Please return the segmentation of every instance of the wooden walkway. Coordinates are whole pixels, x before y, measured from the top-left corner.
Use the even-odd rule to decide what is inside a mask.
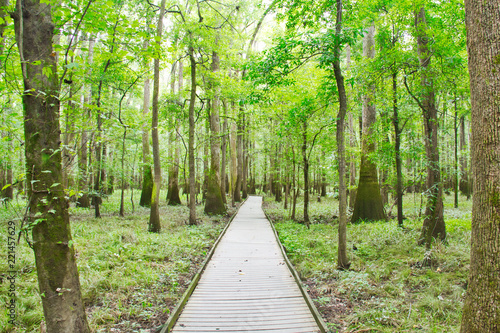
[[[293,276],[286,263],[273,230],[261,207],[262,197],[249,197],[242,206],[219,243],[211,259],[203,273],[195,290],[189,299],[171,332],[285,332],[298,333],[321,332]]]

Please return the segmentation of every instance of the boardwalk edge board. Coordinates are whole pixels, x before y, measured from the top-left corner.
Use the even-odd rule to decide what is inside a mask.
[[[189,286],[184,293],[178,304],[172,312],[172,314],[164,325],[159,333],[170,333],[176,322],[183,310],[185,305],[196,287],[197,286],[201,276],[213,255],[220,241],[225,234],[231,223],[238,213],[240,209],[247,199],[248,197],[240,203],[237,211],[233,215],[227,223],[223,230],[218,237],[204,261],[198,272],[194,276]]]
[[[277,231],[275,228],[273,221],[262,207],[262,209],[271,226],[277,241],[281,250],[283,256],[288,267],[292,273],[293,277],[297,284],[305,300],[307,305],[311,312],[315,321],[320,329],[321,333],[327,333],[329,332],[326,327],[326,325],[321,315],[315,306],[310,296],[303,286],[300,278],[297,272],[294,267],[291,263],[281,242]]]

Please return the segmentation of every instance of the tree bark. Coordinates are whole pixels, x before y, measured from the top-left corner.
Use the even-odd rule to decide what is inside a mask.
[[[175,144],[174,155],[174,159],[172,167],[169,171],[169,185],[167,199],[168,197],[168,205],[174,206],[182,204],[179,193],[179,164],[180,150],[178,142],[180,127],[179,123],[176,124]],[[179,61],[178,85],[179,103],[182,103],[182,99],[181,92],[183,89],[183,65],[182,61]],[[178,120],[175,121],[178,122]]]
[[[234,208],[236,202],[235,197],[235,192],[237,180],[237,141],[236,143],[237,129],[236,125],[234,122],[231,124],[230,143],[230,159],[231,157],[230,166],[230,176],[231,180],[230,193],[232,200],[232,205]]]
[[[194,112],[196,97],[196,62],[194,56],[194,50],[193,46],[189,46],[189,53],[191,69],[191,92],[189,110],[189,141],[188,145],[189,163],[189,208],[190,212],[189,217],[189,225],[197,225],[196,216],[196,184],[195,155],[194,147],[195,133],[195,117]]]
[[[150,207],[153,189],[153,177],[152,173],[149,140],[149,131],[147,123],[150,104],[150,78],[147,76],[144,82],[143,94],[142,117],[143,122],[142,131],[142,167],[143,177],[140,201],[140,206],[145,207]],[[144,50],[148,47],[149,42],[146,40],[144,43]],[[146,68],[150,68],[149,60],[146,62]]]
[[[308,126],[307,121],[303,121],[303,130],[302,134],[303,138],[302,147],[302,155],[304,167],[304,221],[305,225],[309,228],[310,227],[310,223],[308,210],[309,206],[309,162],[307,154],[307,134]]]
[[[223,190],[221,189],[220,172],[220,152],[221,148],[220,129],[220,119],[219,115],[220,101],[218,89],[219,89],[213,81],[210,87],[214,90],[214,94],[211,100],[211,106],[209,110],[210,136],[210,148],[211,152],[210,169],[208,172],[207,191],[207,196],[204,210],[207,215],[224,215],[226,212],[226,208],[222,196]],[[212,73],[216,75],[219,71],[220,65],[219,55],[214,51],[212,54],[212,60],[211,69]]]
[[[378,180],[377,167],[371,156],[376,150],[375,142],[373,139],[373,127],[376,122],[376,109],[371,96],[376,90],[372,83],[368,88],[370,95],[363,96],[362,123],[362,149],[359,179],[351,222],[356,223],[365,220],[371,221],[386,220],[383,201]],[[368,30],[363,39],[363,56],[369,59],[375,58],[375,27],[372,25]]]
[[[400,154],[401,138],[402,130],[399,125],[399,111],[398,107],[397,84],[397,72],[395,71],[392,75],[393,108],[393,122],[395,137],[395,153],[396,175],[396,191],[397,213],[398,226],[403,228],[403,190],[402,169],[401,152]]]
[[[460,189],[461,193],[467,197],[467,200],[469,200],[471,195],[471,187],[469,179],[468,156],[468,150],[466,136],[465,116],[460,117],[460,179]]]
[[[336,0],[336,34],[337,40],[335,48],[334,72],[337,88],[339,100],[339,109],[337,117],[337,130],[336,134],[339,177],[339,216],[338,239],[338,260],[337,265],[339,269],[348,269],[350,266],[347,256],[347,196],[345,174],[345,151],[344,128],[345,117],[347,110],[347,99],[344,81],[340,65],[340,55],[341,51],[340,36],[342,32],[342,0]]]
[[[243,164],[242,169],[242,199],[246,199],[248,196],[248,185],[247,181],[248,171],[248,148],[249,136],[248,123],[244,113],[243,115],[242,138],[243,149],[242,154],[242,160]]]
[[[457,101],[457,97],[455,93],[454,106],[455,110],[454,115],[454,164],[453,177],[454,199],[454,208],[458,208],[459,203],[458,200],[459,184],[458,161],[458,118]]]
[[[154,60],[154,76],[153,89],[152,112],[152,130],[151,134],[152,138],[154,174],[153,191],[152,189],[150,216],[148,226],[148,231],[158,233],[161,231],[161,227],[159,209],[159,200],[161,185],[161,166],[159,146],[158,127],[159,92],[160,78],[160,47],[163,29],[163,20],[165,12],[165,8],[166,0],[162,0],[161,3],[156,35],[157,37],[157,48]]]
[[[243,123],[242,125],[243,119],[243,108],[240,107],[238,114],[237,129],[237,174],[233,197],[235,202],[240,202],[241,200],[242,177],[243,173]]]
[[[415,22],[418,48],[421,70],[421,78],[422,98],[421,107],[423,112],[427,166],[426,192],[427,198],[427,203],[425,213],[425,217],[419,242],[419,244],[425,244],[429,249],[434,239],[444,240],[446,237],[446,231],[443,213],[443,198],[439,159],[438,132],[438,124],[437,109],[435,103],[435,94],[433,84],[433,80],[430,71],[431,54],[428,45],[428,38],[426,32],[427,27],[425,15],[425,9],[422,7],[419,11],[415,13]]]
[[[461,333],[494,333],[500,331],[500,167],[500,106],[499,102],[500,78],[498,74],[500,70],[500,3],[496,0],[475,1],[465,0],[467,39],[471,93],[472,162],[474,178],[474,188],[472,216],[471,261],[468,286],[463,309]]]
[[[276,143],[275,147],[273,163],[273,185],[272,185],[276,203],[277,202],[281,202],[282,196],[282,183],[280,165],[280,146]]]
[[[227,186],[226,179],[226,170],[227,148],[228,126],[227,115],[227,106],[225,101],[223,102],[224,118],[222,131],[221,144],[221,193],[223,200],[224,204],[227,204],[226,191]]]
[[[54,26],[52,21],[50,5],[34,0],[19,0],[16,5],[17,10],[12,15],[15,21],[16,38],[20,54],[24,85],[24,91],[29,93],[23,94],[26,173],[28,186],[29,208],[26,224],[32,228],[33,246],[37,270],[39,288],[48,332],[90,332],[81,296],[79,279],[69,221],[68,204],[62,184],[62,164],[59,115],[59,82],[57,74],[57,66],[52,46]]]

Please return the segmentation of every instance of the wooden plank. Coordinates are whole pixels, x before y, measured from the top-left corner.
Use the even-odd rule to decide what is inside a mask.
[[[250,197],[241,208],[217,246],[196,287],[171,332],[289,332],[298,333],[319,332],[320,330],[306,302],[282,253],[282,249],[275,236],[274,231],[262,210],[260,197]]]

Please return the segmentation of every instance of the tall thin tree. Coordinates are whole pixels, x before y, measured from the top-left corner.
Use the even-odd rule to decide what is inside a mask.
[[[429,48],[429,38],[427,35],[427,25],[425,8],[421,7],[415,14],[415,24],[419,61],[420,59],[421,77],[422,101],[418,101],[420,107],[423,115],[425,136],[425,145],[427,164],[426,190],[427,202],[425,213],[425,217],[419,242],[421,244],[425,244],[429,249],[434,239],[444,240],[446,237],[446,230],[443,213],[443,187],[441,181],[441,177],[439,160],[438,131],[438,114],[435,99],[435,93],[433,79],[431,72],[431,51]]]
[[[154,174],[154,179],[151,203],[150,217],[148,227],[148,231],[153,232],[160,232],[161,228],[159,209],[159,199],[161,184],[161,168],[158,131],[158,111],[160,76],[160,64],[161,50],[160,50],[163,27],[163,20],[165,12],[165,8],[166,0],[162,0],[157,27],[156,38],[156,46],[154,62],[154,76],[153,89],[152,112],[152,134]]]
[[[336,43],[334,51],[334,61],[333,65],[339,100],[339,109],[337,117],[337,127],[336,132],[338,162],[339,184],[339,211],[338,244],[338,260],[337,265],[339,269],[347,269],[351,266],[347,256],[347,192],[345,174],[346,163],[345,160],[345,149],[344,128],[345,118],[347,110],[347,99],[344,81],[340,64],[341,46],[340,37],[342,33],[342,0],[336,0],[336,21],[335,25]]]

